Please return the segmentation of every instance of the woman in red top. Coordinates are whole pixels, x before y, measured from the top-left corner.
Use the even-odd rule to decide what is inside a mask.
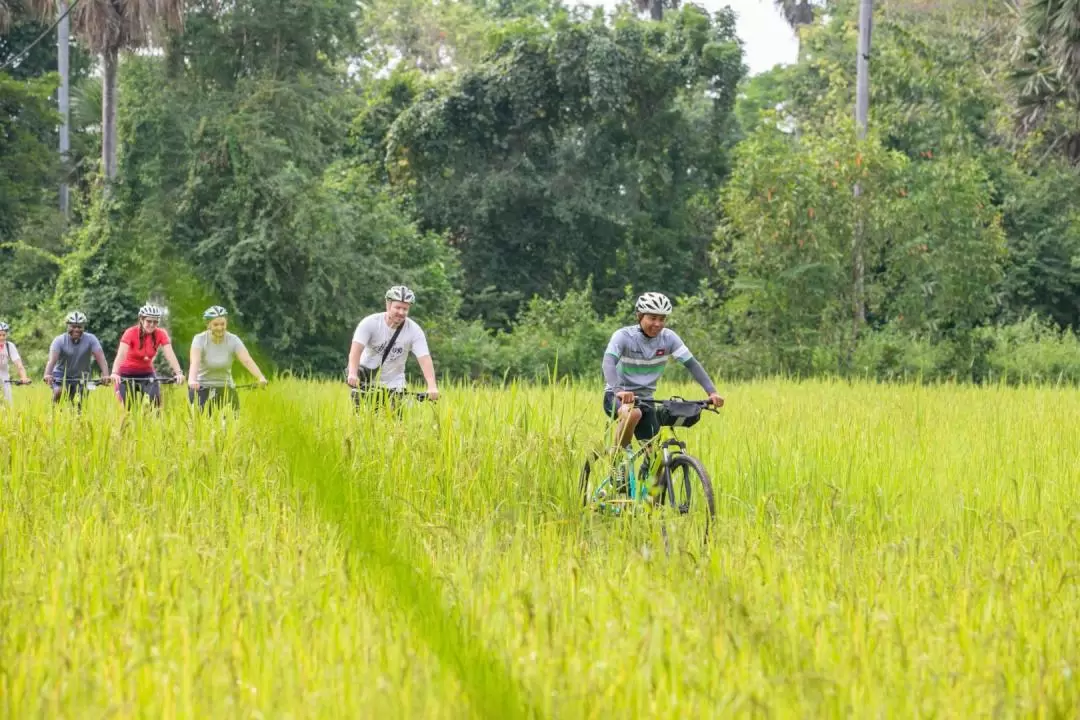
[[[122,335],[112,369],[114,384],[118,398],[129,410],[138,394],[146,394],[156,408],[161,406],[160,383],[156,375],[153,363],[159,349],[163,350],[165,356],[173,370],[175,377],[167,382],[182,383],[184,377],[167,332],[159,327],[163,311],[155,305],[145,305],[139,310],[138,324],[126,330]]]

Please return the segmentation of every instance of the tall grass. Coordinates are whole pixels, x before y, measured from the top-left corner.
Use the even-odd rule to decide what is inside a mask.
[[[946,716],[1025,715],[1075,717],[1080,710],[1080,509],[1076,427],[1080,393],[1065,390],[765,382],[731,387],[728,408],[681,435],[712,472],[719,511],[710,552],[664,550],[656,525],[643,518],[603,518],[580,512],[573,493],[579,461],[602,437],[600,398],[594,387],[449,388],[442,403],[409,407],[400,421],[353,415],[340,386],[289,381],[243,396],[243,414],[235,423],[192,422],[175,390],[161,418],[133,416],[124,425],[112,396],[95,391],[82,418],[50,407],[40,387],[16,390],[16,412],[0,412],[0,711],[10,717],[256,716],[271,717],[485,717]]]

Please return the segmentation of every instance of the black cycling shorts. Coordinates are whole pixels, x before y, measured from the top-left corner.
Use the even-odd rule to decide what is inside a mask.
[[[148,374],[146,375],[130,375],[115,386],[115,391],[118,398],[127,409],[131,409],[140,394],[145,394],[156,408],[161,406],[161,391],[160,382],[156,380],[156,374]]]
[[[660,421],[654,406],[648,402],[640,407],[642,416],[634,431],[635,437],[641,442],[647,442],[656,436],[660,431]],[[605,415],[614,420],[619,402],[615,397],[613,392],[604,392],[603,405]]]
[[[197,404],[199,412],[206,411],[209,415],[228,406],[234,413],[239,410],[239,399],[237,391],[231,387],[202,387],[197,391],[189,387],[188,392],[189,403],[193,405]]]

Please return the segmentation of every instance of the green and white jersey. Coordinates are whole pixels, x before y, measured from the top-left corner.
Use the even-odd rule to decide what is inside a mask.
[[[630,391],[646,400],[652,398],[669,358],[674,358],[685,365],[694,358],[677,333],[665,327],[655,338],[648,338],[637,324],[618,329],[612,336],[605,353],[616,358],[616,385],[610,377],[606,379],[605,391]]]

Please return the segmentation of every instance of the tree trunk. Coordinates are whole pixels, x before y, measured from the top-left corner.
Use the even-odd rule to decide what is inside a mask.
[[[650,0],[650,13],[652,21],[662,21],[663,17],[663,9],[662,0]]]
[[[102,97],[102,156],[104,177],[107,185],[114,180],[117,170],[117,142],[116,127],[117,97],[118,93],[117,78],[119,51],[115,48],[107,48],[102,55],[103,60]]]

